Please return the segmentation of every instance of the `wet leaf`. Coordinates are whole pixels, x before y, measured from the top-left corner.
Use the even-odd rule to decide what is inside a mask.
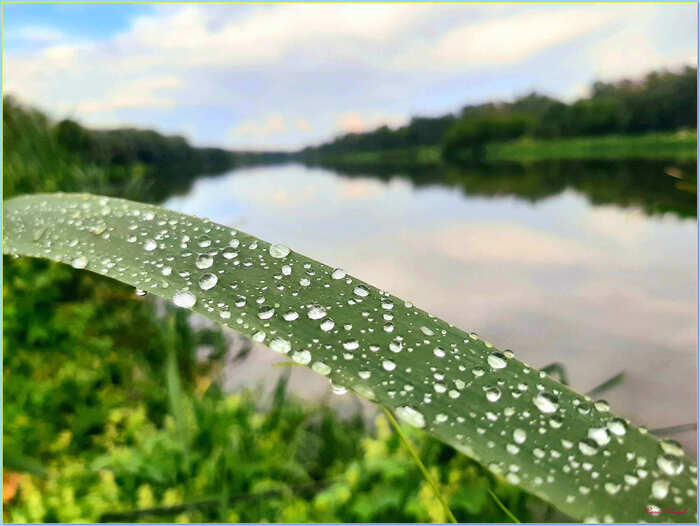
[[[673,441],[662,441],[611,413],[607,403],[586,398],[515,358],[510,351],[500,351],[473,333],[467,333],[340,270],[328,267],[277,243],[272,244],[219,224],[146,204],[83,194],[38,194],[4,202],[4,253],[53,259],[114,278],[224,324],[330,379],[336,393],[351,390],[390,409],[404,422],[425,430],[573,517],[590,521],[636,522],[653,518],[646,509],[688,509],[686,514],[661,514],[663,522],[696,522],[696,466]]]

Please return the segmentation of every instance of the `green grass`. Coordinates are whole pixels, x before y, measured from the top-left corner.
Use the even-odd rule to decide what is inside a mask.
[[[662,159],[680,161],[692,160],[696,158],[697,144],[697,131],[685,131],[657,133],[641,135],[612,135],[592,137],[579,137],[549,140],[524,138],[512,141],[487,144],[481,161],[490,162],[500,161],[527,162],[553,160],[603,160]],[[372,167],[386,165],[397,168],[436,167],[443,165],[440,146],[425,146],[412,148],[365,151],[340,154],[324,154],[317,159],[320,164],[353,168]],[[464,158],[470,159],[469,150],[465,149]]]
[[[583,160],[594,159],[607,160],[652,159],[690,160],[696,158],[697,148],[697,131],[686,131],[646,134],[637,136],[629,135],[612,135],[596,137],[580,137],[561,139],[542,140],[525,138],[509,142],[487,144],[485,161],[534,161],[559,159],[566,160]]]

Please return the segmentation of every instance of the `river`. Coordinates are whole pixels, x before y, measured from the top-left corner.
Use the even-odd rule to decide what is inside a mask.
[[[498,347],[512,349],[518,358],[539,368],[554,362],[564,365],[572,387],[584,393],[620,371],[625,371],[624,382],[604,394],[614,411],[652,429],[696,421],[697,223],[693,213],[695,196],[683,194],[678,172],[657,163],[644,169],[603,165],[577,171],[576,167],[558,168],[559,176],[535,165],[514,176],[507,166],[486,176],[465,171],[459,182],[450,174],[425,180],[388,169],[379,176],[368,173],[343,174],[329,169],[293,164],[241,168],[220,176],[199,178],[185,195],[170,198],[164,206],[241,229],[271,242],[282,242],[298,252],[343,269],[464,329],[475,331]],[[229,389],[256,384],[279,374],[279,369],[269,367],[280,355],[257,348],[245,362],[232,366],[225,379]],[[310,372],[295,369],[289,389],[302,397],[317,398],[328,392],[327,382]],[[695,432],[675,435],[692,455],[695,450]]]

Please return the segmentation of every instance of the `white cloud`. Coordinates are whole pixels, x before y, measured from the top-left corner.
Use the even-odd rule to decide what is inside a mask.
[[[463,102],[514,95],[535,87],[562,95],[581,92],[581,86],[599,75],[614,72],[643,72],[650,68],[687,61],[694,52],[695,13],[694,5],[650,6],[646,4],[524,5],[502,4],[294,4],[164,5],[134,19],[121,34],[96,41],[73,40],[61,30],[58,20],[54,29],[28,25],[15,31],[15,40],[32,40],[32,47],[5,48],[3,86],[6,91],[56,113],[70,112],[90,125],[119,125],[139,118],[164,127],[197,130],[196,142],[251,147],[253,140],[295,147],[324,140],[339,132],[366,130],[383,124],[400,125],[411,114],[452,110]],[[212,111],[233,121],[223,127],[204,121]],[[576,43],[576,48],[556,58],[537,59]],[[285,116],[283,125],[266,122],[272,114]],[[677,41],[673,39],[679,25],[688,26]],[[481,74],[489,74],[489,84],[481,82]]]
[[[524,60],[538,53],[600,28],[619,17],[629,13],[629,9],[617,9],[613,7],[602,9],[591,5],[582,7],[572,6],[566,9],[547,12],[521,12],[511,16],[499,17],[481,22],[463,24],[443,35],[435,42],[425,42],[397,58],[396,65],[405,68],[427,67],[431,69],[458,68],[462,69],[481,68],[498,68]]]

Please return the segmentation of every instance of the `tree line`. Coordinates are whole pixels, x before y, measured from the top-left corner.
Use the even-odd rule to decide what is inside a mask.
[[[400,149],[440,145],[445,158],[457,158],[466,150],[478,151],[485,143],[515,139],[526,136],[543,139],[614,134],[638,134],[697,127],[697,68],[686,67],[679,72],[665,71],[654,71],[637,80],[623,80],[615,82],[594,82],[590,95],[568,104],[554,98],[534,92],[518,98],[511,102],[491,102],[463,107],[459,112],[436,117],[415,117],[406,125],[396,129],[383,126],[367,133],[351,133],[340,136],[331,142],[301,150],[301,156],[307,157],[391,149]]]
[[[175,135],[164,135],[149,129],[125,128],[98,130],[85,127],[71,119],[55,121],[39,110],[20,103],[13,96],[4,96],[3,101],[3,140],[4,196],[33,191],[38,186],[45,187],[49,183],[56,189],[68,191],[85,186],[87,179],[101,179],[100,188],[101,193],[118,194],[127,186],[140,185],[141,193],[148,192],[150,198],[157,200],[177,190],[184,191],[198,175],[221,173],[242,165],[280,161],[286,159],[286,154],[267,152],[242,152],[210,147],[197,147],[190,145],[184,137]],[[133,196],[145,199],[144,195]]]

